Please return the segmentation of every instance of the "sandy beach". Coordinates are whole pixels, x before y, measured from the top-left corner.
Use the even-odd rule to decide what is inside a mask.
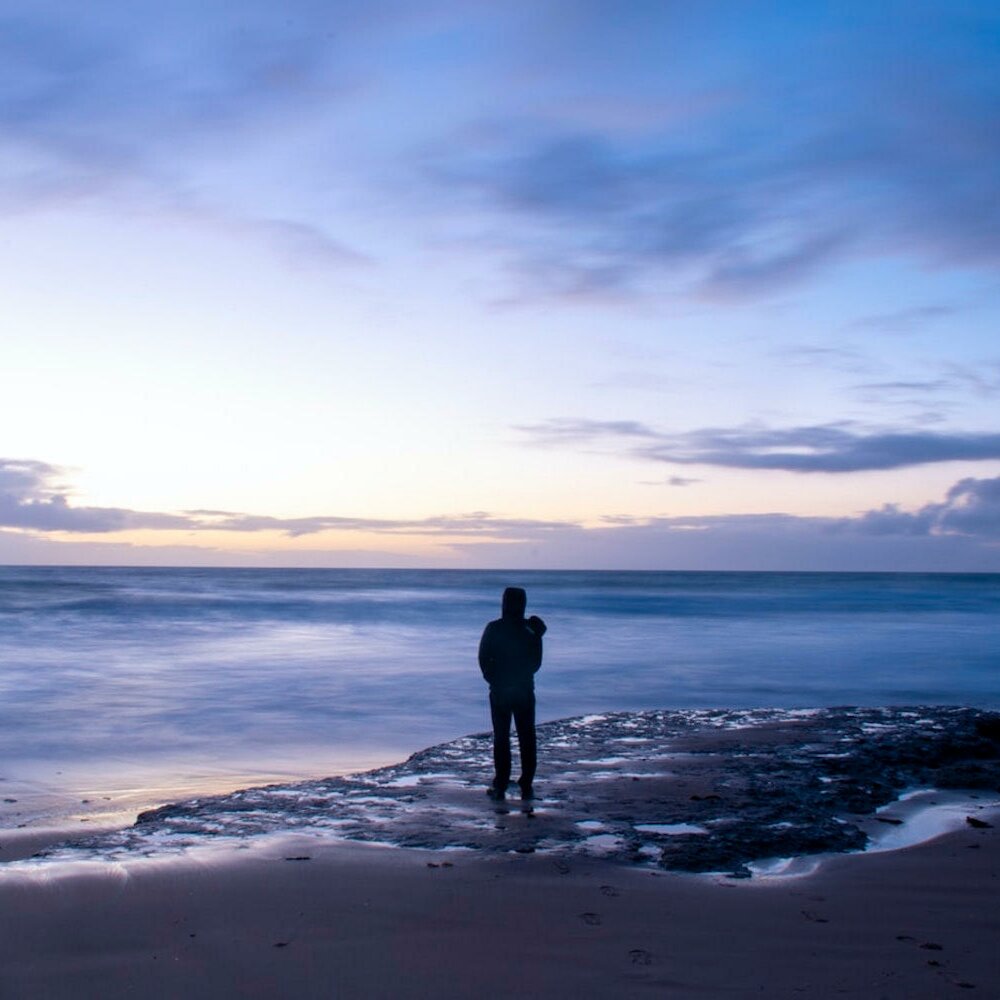
[[[996,947],[1000,925],[996,904],[1000,856],[997,829],[970,827],[894,853],[832,857],[809,877],[744,881],[658,872],[592,859],[512,854],[487,858],[468,851],[426,851],[333,844],[314,837],[263,838],[244,850],[205,850],[180,859],[48,866],[32,872],[9,869],[0,877],[0,994],[5,998],[230,997],[566,997],[716,996],[937,998],[967,993],[996,997],[1000,960]]]
[[[488,737],[468,736],[418,752],[399,764],[348,776],[271,785],[178,802],[145,812],[130,827],[0,829],[0,998],[233,997],[711,997],[718,996],[935,998],[969,990],[996,997],[1000,968],[996,899],[1000,851],[995,717],[969,709],[931,708],[618,713],[562,720],[539,727],[551,777],[533,801],[489,802],[479,775]]]

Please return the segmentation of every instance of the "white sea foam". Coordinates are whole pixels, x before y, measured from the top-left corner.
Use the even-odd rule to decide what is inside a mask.
[[[1000,799],[993,797],[986,799],[972,799],[966,794],[928,790],[914,790],[892,803],[879,809],[874,822],[866,825],[870,840],[865,852],[874,853],[899,850],[930,841],[950,832],[968,828],[967,818],[988,816],[1000,809]],[[888,818],[903,820],[899,825],[877,821]]]
[[[640,832],[668,835],[701,834],[708,834],[709,832],[705,827],[698,825],[686,823],[660,824],[653,823],[649,824],[636,824],[635,829]]]
[[[580,846],[589,853],[600,855],[612,854],[618,851],[622,846],[622,838],[611,834],[597,834],[585,838],[581,842]]]
[[[967,817],[974,816],[993,823],[1000,812],[1000,798],[972,798],[966,793],[916,789],[903,794],[896,800],[878,809],[872,817],[861,819],[858,823],[869,835],[869,843],[860,854],[885,853],[914,847],[931,841],[946,834],[969,828]],[[805,877],[817,871],[825,860],[844,855],[824,854],[804,857],[774,858],[755,861],[746,865],[757,881]],[[881,820],[900,821],[886,823]]]

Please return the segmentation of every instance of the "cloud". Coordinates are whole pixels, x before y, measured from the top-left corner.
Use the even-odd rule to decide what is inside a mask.
[[[983,399],[989,399],[1000,396],[1000,363],[983,363],[976,367],[950,363],[938,367],[934,377],[918,379],[904,379],[859,383],[852,386],[851,390],[863,401],[871,403],[901,403],[913,406],[923,406],[928,398],[933,397],[936,406],[955,406],[955,401],[940,398],[948,394],[960,399],[967,399],[970,394]]]
[[[532,443],[544,445],[557,445],[589,443],[603,437],[642,438],[659,438],[657,432],[638,421],[624,420],[608,421],[568,418],[554,418],[539,424],[517,425],[515,429],[528,435]]]
[[[969,391],[982,398],[993,398],[1000,395],[1000,362],[995,361],[991,363],[986,363],[974,368],[970,366],[951,363],[945,367],[946,377],[958,388]]]
[[[859,351],[848,348],[813,345],[792,345],[770,352],[771,355],[796,368],[820,368],[855,374],[870,374],[874,371],[872,361]]]
[[[852,388],[861,392],[878,394],[885,393],[934,393],[952,388],[952,384],[944,379],[936,379],[932,380],[922,380],[906,381],[902,380],[859,384]]]
[[[181,515],[139,512],[117,508],[81,507],[72,506],[58,480],[62,470],[40,461],[0,459],[0,526],[42,531],[90,532],[100,533],[148,528],[157,529],[182,528],[190,525],[190,519]]]
[[[259,219],[251,217],[243,218],[237,217],[232,220],[229,227],[269,244],[291,265],[309,264],[339,268],[373,263],[371,258],[334,238],[317,226],[301,222],[282,219]],[[202,213],[210,217],[212,213]]]
[[[472,214],[483,245],[499,246],[519,286],[542,294],[583,298],[626,294],[643,284],[723,298],[765,295],[802,281],[852,255],[905,256],[933,266],[1000,268],[1000,204],[997,174],[995,15],[990,5],[856,5],[844,11],[786,1],[767,6],[649,4],[527,3],[472,5],[439,0],[423,4],[262,0],[79,5],[61,0],[11,0],[0,19],[0,203],[8,209],[60,199],[135,199],[146,206],[198,191],[206,216],[267,175],[301,199],[295,211],[260,211],[258,236],[267,237],[267,219],[311,228],[325,239],[297,241],[328,261],[330,190],[373,195],[392,217],[420,215],[420,230],[453,233],[453,216]],[[364,167],[352,175],[340,145],[355,141]],[[273,151],[292,150],[282,168]],[[393,180],[371,193],[374,177]],[[238,183],[219,179],[220,163]]]
[[[726,531],[737,529],[742,532],[757,529],[767,534],[776,530],[819,532],[839,536],[844,534],[913,537],[934,537],[957,536],[989,541],[1000,539],[1000,477],[981,479],[969,477],[961,480],[949,489],[943,501],[927,504],[913,511],[906,511],[891,503],[851,517],[807,517],[779,513],[608,519],[608,523],[673,531]]]
[[[935,411],[926,411],[925,408],[930,398],[938,408],[952,409],[955,405],[949,400],[942,399],[941,395],[956,389],[954,381],[944,378],[857,383],[849,388],[852,394],[862,402],[882,406],[890,405],[923,410],[922,422],[941,420],[940,413]]]
[[[600,527],[568,527],[542,538],[527,538],[518,543],[455,544],[480,566],[511,567],[638,569],[927,572],[1000,572],[1000,479],[965,479],[953,486],[942,503],[929,504],[912,512],[890,505],[847,518],[796,516],[777,512],[766,514],[606,519]]]
[[[321,516],[298,518],[280,518],[268,516],[241,514],[202,518],[191,526],[197,529],[242,532],[279,531],[294,537],[328,531],[354,531],[401,535],[449,536],[520,537],[526,533],[545,532],[564,528],[572,522],[500,518],[485,512],[475,512],[461,515],[432,517],[420,519],[384,519],[337,516]]]
[[[755,250],[735,249],[727,251],[701,282],[699,287],[702,293],[710,298],[731,297],[749,297],[798,282],[811,274],[833,258],[846,241],[846,237],[839,233],[831,232],[815,237],[807,237],[787,248],[772,252]]]
[[[922,535],[958,535],[990,539],[1000,539],[1000,477],[989,479],[966,478],[955,484],[948,492],[943,502],[929,504],[913,512],[901,511],[896,505],[888,504],[877,510],[869,511],[853,521],[843,522],[844,526],[869,534]]]
[[[909,308],[861,317],[850,324],[850,328],[892,333],[907,333],[941,319],[951,317],[959,311],[955,306],[935,304],[925,306]]]
[[[672,464],[799,472],[842,473],[891,469],[953,461],[975,461],[1000,459],[1000,433],[937,433],[926,431],[901,432],[857,429],[847,422],[779,429],[750,425],[731,429],[709,428],[674,434],[657,431],[639,422],[556,419],[537,424],[517,427],[534,443],[545,445],[573,445],[596,444],[607,439],[628,441],[623,453],[632,457]]]
[[[702,479],[673,475],[664,480],[640,480],[640,485],[657,486],[663,486],[665,485],[677,488],[681,488],[702,482]]]
[[[995,67],[996,14],[984,3],[956,10],[942,4],[918,11],[887,4],[841,12],[780,2],[764,12],[699,5],[699,11],[684,15],[673,5],[642,5],[622,24],[619,8],[588,6],[587,16],[567,17],[562,37],[533,56],[549,69],[538,80],[541,101],[495,107],[493,117],[453,129],[424,155],[425,174],[446,210],[489,212],[489,241],[505,240],[508,257],[519,262],[524,294],[570,294],[599,280],[607,287],[681,289],[716,298],[757,297],[794,285],[847,258],[903,257],[927,267],[1000,270],[1000,139],[994,124],[1000,83]],[[951,306],[930,306],[859,320],[868,329],[906,329],[948,316]],[[543,99],[548,82],[569,107],[601,92],[603,114],[587,118]],[[615,101],[635,127],[615,127]],[[636,117],[636,95],[646,99],[647,115]]]
[[[281,532],[294,537],[330,531],[442,537],[451,536],[505,538],[566,528],[573,522],[498,517],[479,511],[465,514],[417,519],[384,519],[326,515],[300,518],[285,518],[203,509],[174,513],[139,511],[122,508],[76,506],[71,504],[67,489],[60,483],[65,470],[43,462],[32,460],[0,459],[0,527],[35,531],[101,534],[143,529],[197,532],[220,531],[246,533]]]
[[[857,433],[835,423],[780,430],[760,429],[711,429],[693,432],[643,449],[647,456],[660,461],[687,464],[703,464],[735,468],[837,473],[891,469],[950,461],[1000,459],[1000,434],[950,434],[926,432],[898,433]]]
[[[278,531],[300,536],[329,532],[360,532],[396,536],[422,536],[438,540],[437,554],[417,560],[421,564],[493,566],[595,568],[792,569],[1000,570],[1000,478],[959,480],[941,500],[908,512],[891,503],[850,517],[802,517],[783,513],[642,517],[627,514],[605,515],[595,527],[571,521],[499,518],[484,512],[419,519],[376,519],[333,516],[288,519],[198,508],[177,514],[74,506],[59,482],[60,470],[40,461],[0,459],[0,559],[9,562],[122,564],[259,565],[399,565],[413,563],[414,557],[390,552],[296,548],[294,552],[274,552],[265,547],[233,554],[196,541],[197,533],[228,531],[252,535]],[[191,540],[186,545],[131,545],[114,540],[117,533],[138,528],[167,532],[185,531]],[[65,534],[111,536],[110,542],[63,541]]]
[[[238,19],[225,4],[99,5],[83,12],[72,4],[52,2],[6,4],[0,25],[0,210],[19,211],[84,200],[106,206],[181,216],[257,239],[296,264],[304,260],[334,266],[357,263],[361,255],[341,243],[312,218],[287,218],[238,209],[226,189],[217,195],[201,165],[229,157],[230,176],[240,176],[243,161],[238,151],[251,149],[260,129],[272,133],[274,143],[284,143],[283,130],[308,110],[326,109],[351,95],[357,81],[344,67],[345,31],[364,37],[379,19],[351,0],[329,10],[308,0],[292,0],[280,9],[256,0],[241,4]],[[394,3],[385,3],[383,13],[388,23],[398,17]]]

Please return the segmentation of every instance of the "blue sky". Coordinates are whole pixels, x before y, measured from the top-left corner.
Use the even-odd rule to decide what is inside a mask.
[[[0,483],[0,561],[11,562],[262,565],[400,565],[651,568],[1000,570],[1000,13],[989,3],[254,3],[33,3],[0,10],[0,283],[3,299]]]

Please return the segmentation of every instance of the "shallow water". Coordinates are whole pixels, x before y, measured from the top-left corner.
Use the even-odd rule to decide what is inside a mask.
[[[228,787],[268,775],[317,775],[390,762],[424,746],[487,727],[485,688],[475,662],[482,625],[498,613],[500,591],[511,583],[528,588],[530,609],[549,623],[543,669],[538,679],[540,720],[606,711],[656,708],[919,704],[959,704],[1000,707],[1000,575],[674,573],[144,569],[0,568],[0,780],[23,791],[2,808],[18,813],[30,792],[74,795],[115,786],[138,793],[177,781]]]

